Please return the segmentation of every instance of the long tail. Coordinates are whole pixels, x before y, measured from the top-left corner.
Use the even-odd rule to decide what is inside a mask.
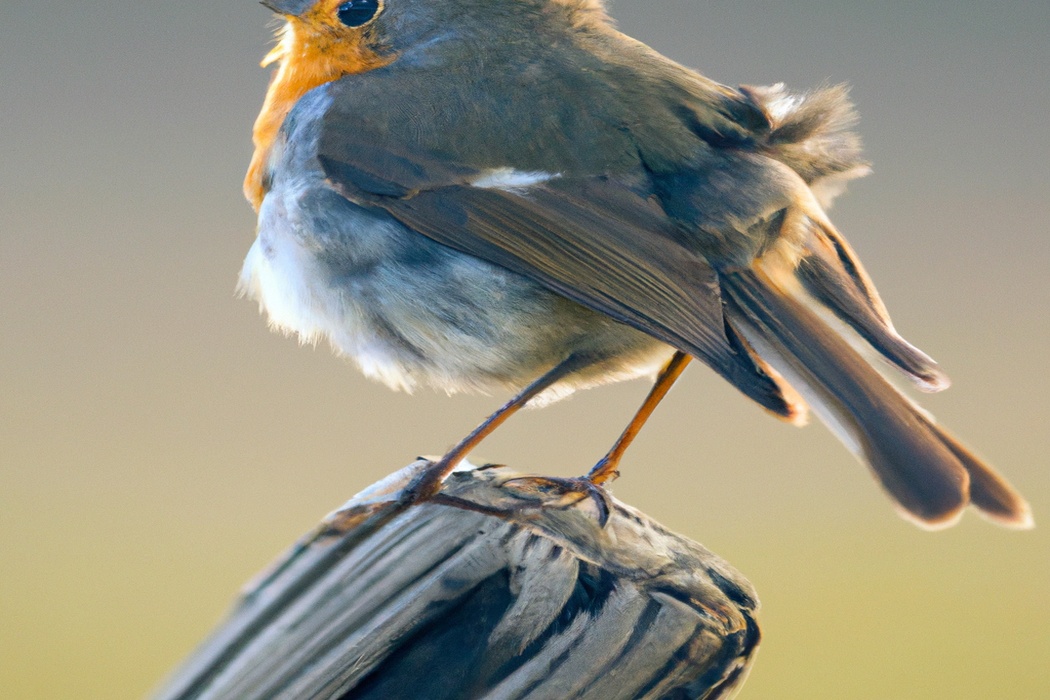
[[[824,320],[800,290],[819,301],[925,389],[938,390],[948,383],[933,361],[902,340],[893,330],[872,286],[842,240],[826,229],[815,232],[806,255],[796,268],[785,271],[782,264],[756,262],[752,269],[721,273],[728,321],[740,331],[756,353],[771,364],[810,404],[811,408],[855,453],[868,463],[884,489],[896,501],[905,517],[931,529],[953,525],[969,502],[995,522],[1014,529],[1033,526],[1028,503],[998,474],[949,434],[909,399],[899,392],[830,324]]]

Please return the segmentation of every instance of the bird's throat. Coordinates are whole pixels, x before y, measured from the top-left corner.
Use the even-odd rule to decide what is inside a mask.
[[[365,72],[389,64],[392,58],[380,55],[370,44],[367,33],[347,34],[308,13],[300,17],[291,17],[279,32],[279,42],[260,64],[264,67],[277,63],[264,103],[253,127],[254,152],[244,183],[244,194],[257,212],[268,189],[266,170],[270,150],[287,115],[298,100],[310,90],[349,74]]]

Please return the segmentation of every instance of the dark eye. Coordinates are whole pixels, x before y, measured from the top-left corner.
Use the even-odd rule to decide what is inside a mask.
[[[339,6],[337,11],[339,20],[345,25],[349,27],[358,27],[363,25],[370,21],[377,13],[379,9],[379,0],[351,0]]]

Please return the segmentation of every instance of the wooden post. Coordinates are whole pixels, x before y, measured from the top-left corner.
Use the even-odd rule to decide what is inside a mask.
[[[475,698],[536,700],[730,697],[744,679],[758,645],[757,600],[750,583],[724,561],[696,543],[675,534],[599,489],[582,489],[570,481],[518,474],[505,467],[464,468],[451,474],[434,500],[403,505],[398,496],[427,462],[420,461],[392,475],[351,499],[252,584],[229,617],[165,684],[157,699],[333,698],[446,700]]]

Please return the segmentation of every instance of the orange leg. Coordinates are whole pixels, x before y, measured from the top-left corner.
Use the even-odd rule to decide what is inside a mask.
[[[651,390],[631,421],[608,453],[591,469],[586,478],[597,485],[618,477],[618,465],[626,450],[636,437],[647,420],[681,374],[690,360],[690,356],[678,350],[658,376]]]
[[[486,437],[533,398],[566,376],[592,363],[593,357],[574,354],[567,358],[530,384],[490,416],[441,458],[427,467],[403,493],[402,502],[413,502],[431,497],[440,490],[441,483],[456,467],[463,458]]]

